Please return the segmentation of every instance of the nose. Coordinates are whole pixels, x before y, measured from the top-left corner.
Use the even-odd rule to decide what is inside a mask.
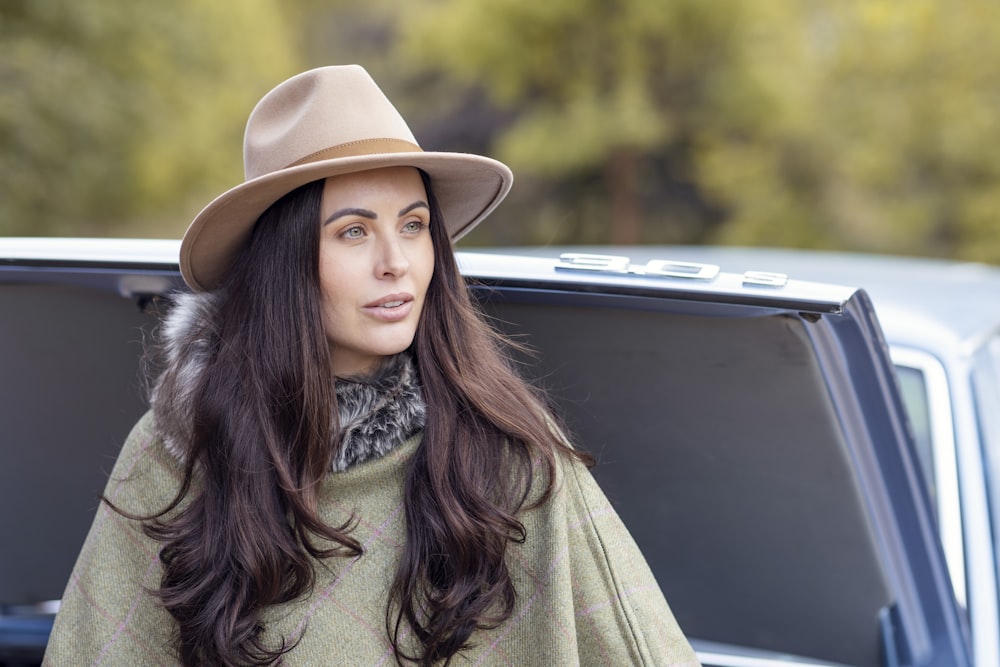
[[[399,278],[407,273],[409,265],[409,261],[399,239],[393,236],[380,239],[375,267],[376,278]]]

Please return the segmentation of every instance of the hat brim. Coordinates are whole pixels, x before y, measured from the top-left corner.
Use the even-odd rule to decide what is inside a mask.
[[[247,181],[227,191],[208,204],[195,218],[185,233],[180,250],[180,269],[185,282],[193,291],[209,291],[219,286],[240,251],[245,247],[256,220],[274,203],[297,187],[328,177],[385,167],[402,166],[416,167],[428,173],[450,238],[454,241],[466,234],[491,212],[509,192],[513,178],[510,169],[500,162],[487,157],[470,154],[437,152],[408,152],[345,157],[294,166]]]

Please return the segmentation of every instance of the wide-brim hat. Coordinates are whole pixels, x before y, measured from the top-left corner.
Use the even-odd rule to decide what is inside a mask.
[[[304,184],[332,176],[392,166],[413,166],[428,173],[450,238],[455,241],[484,219],[503,199],[513,183],[510,168],[498,161],[474,154],[422,151],[404,120],[363,67],[356,65],[323,67],[304,72],[280,84],[264,96],[249,116],[244,139],[245,181],[216,198],[197,215],[184,235],[180,251],[180,271],[190,289],[206,292],[219,286],[239,253],[247,244],[253,225],[263,212],[284,195]]]

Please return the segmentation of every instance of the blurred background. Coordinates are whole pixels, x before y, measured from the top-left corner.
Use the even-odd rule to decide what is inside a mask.
[[[461,244],[706,243],[827,248],[1000,261],[1000,4],[994,0],[801,0],[797,2],[673,0],[281,0],[138,2],[131,0],[3,0],[0,9],[0,235],[180,237],[190,220],[210,199],[242,180],[241,145],[245,116],[266,91],[292,74],[319,65],[356,62],[365,65],[410,123],[424,149],[479,152],[506,161],[516,173],[515,188],[505,204]]]

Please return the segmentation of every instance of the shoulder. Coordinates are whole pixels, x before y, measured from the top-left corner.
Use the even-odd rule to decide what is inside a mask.
[[[183,467],[178,457],[168,449],[158,428],[153,413],[149,411],[141,417],[133,427],[119,454],[105,490],[105,497],[122,510],[130,513],[146,515],[158,513],[172,501],[183,480]]]

